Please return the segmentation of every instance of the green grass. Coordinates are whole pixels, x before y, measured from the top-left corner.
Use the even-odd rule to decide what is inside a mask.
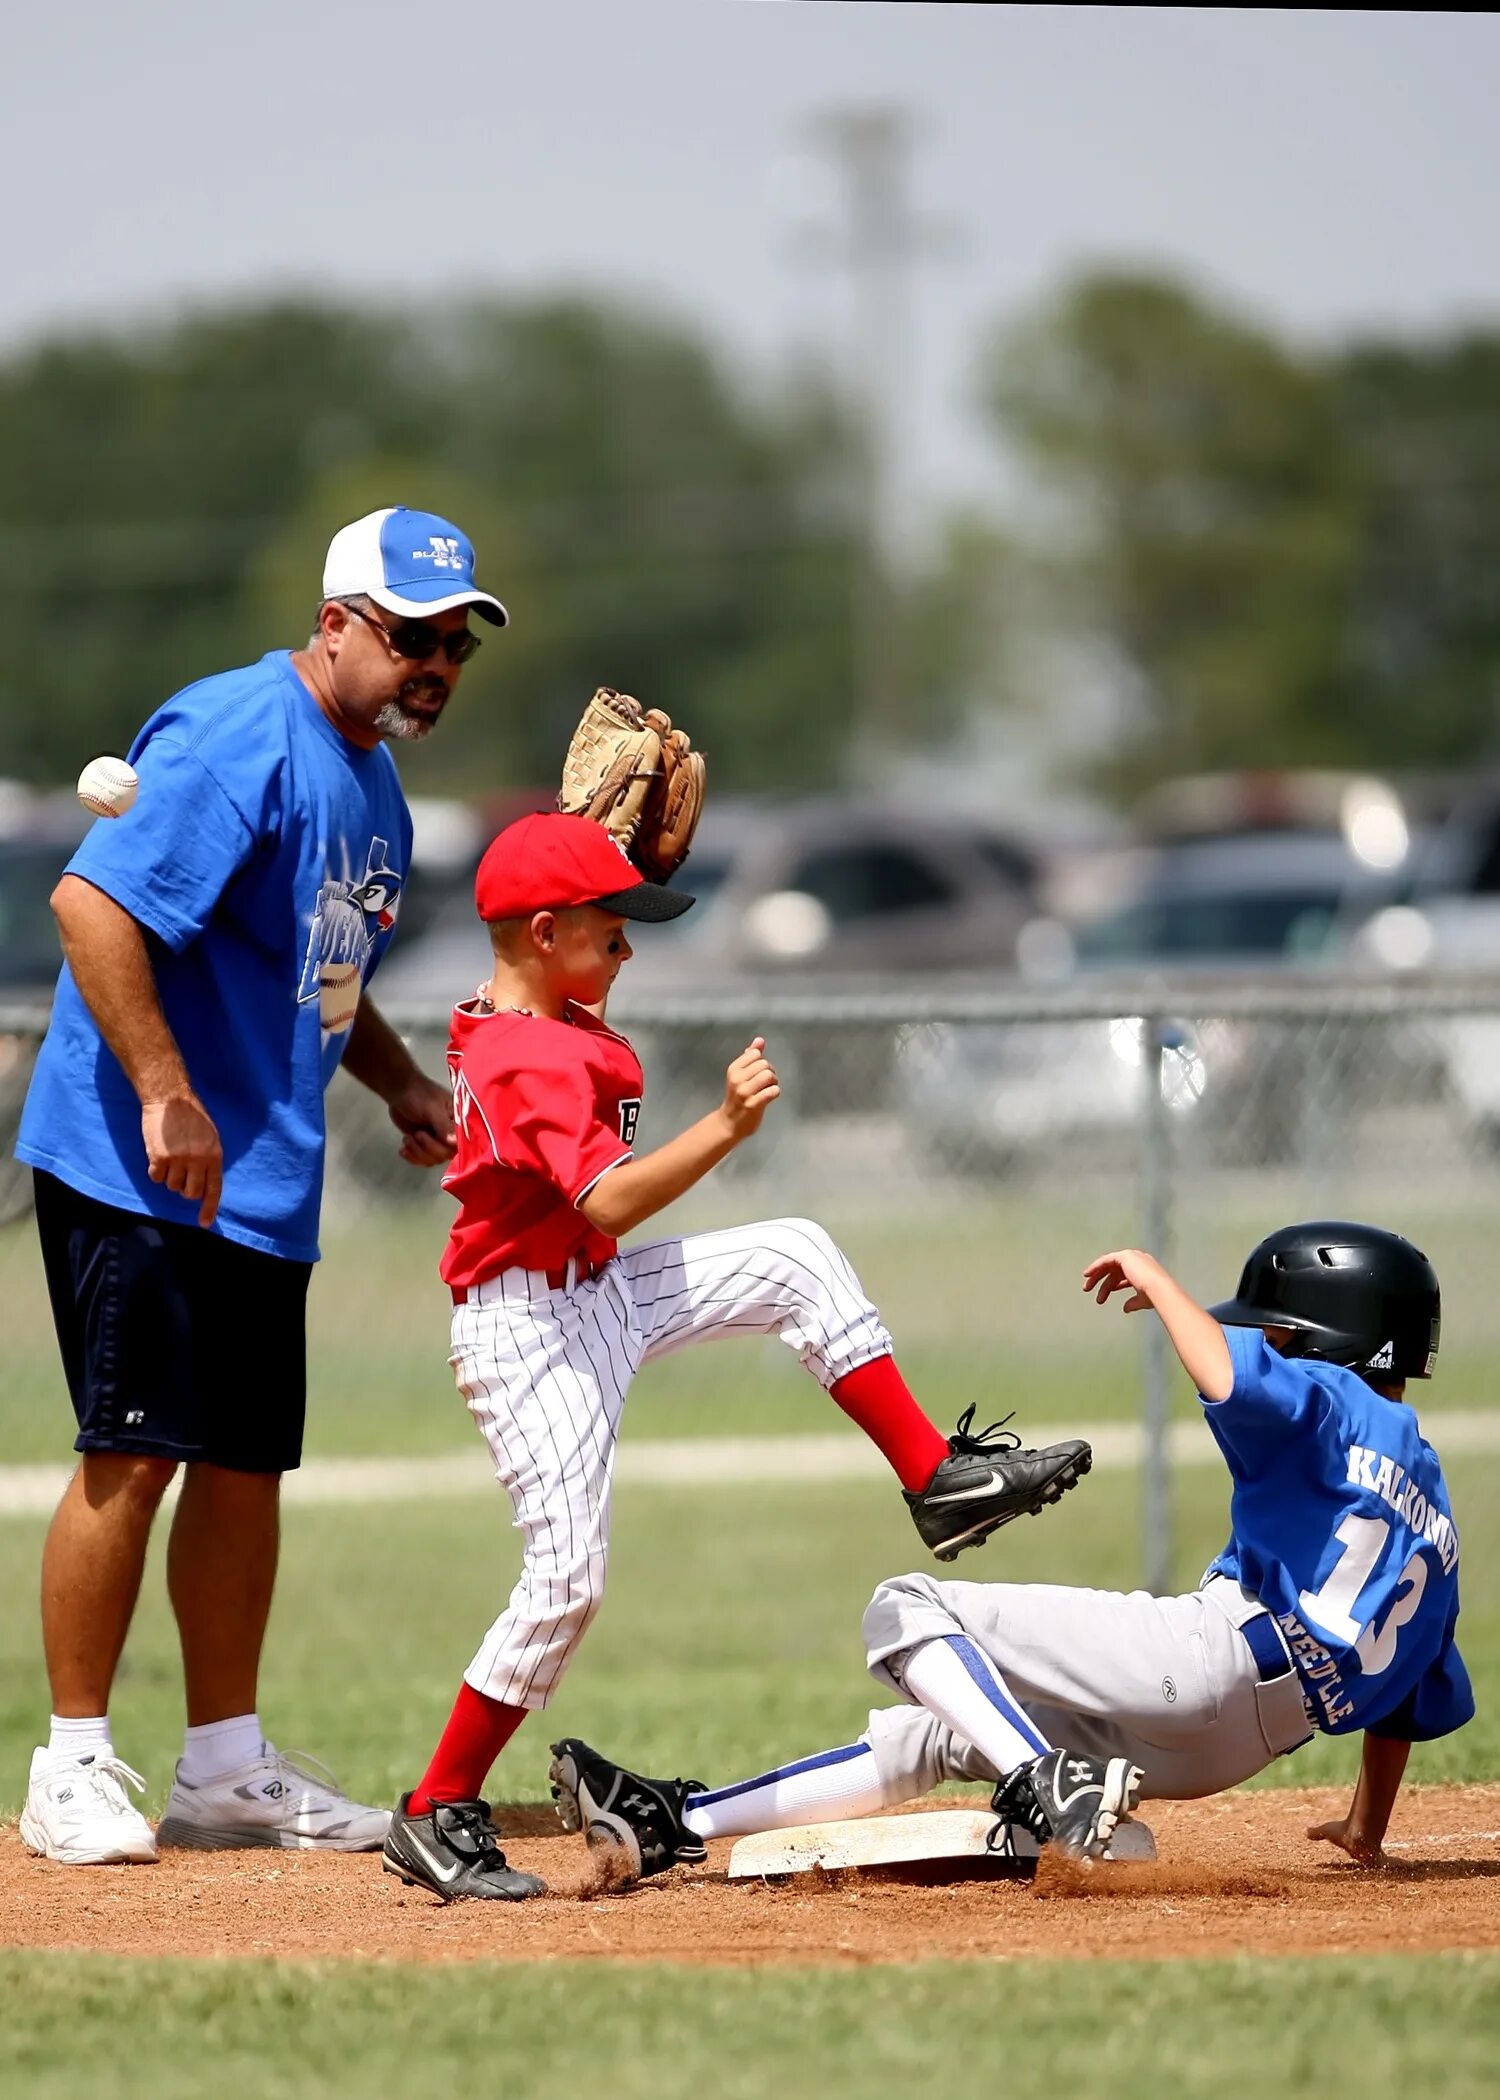
[[[936,2074],[1015,2097],[1221,2095],[1245,2085],[1294,2100],[1354,2074],[1370,2100],[1436,2081],[1447,2100],[1493,2090],[1500,1961],[1493,1957],[1160,1964],[918,1964],[904,1969],[738,1972],[570,1963],[419,1970],[363,1965],[138,1962],[55,1954],[0,1954],[0,2100],[326,2100],[602,2093],[615,2100],[846,2094],[905,2100]],[[877,1578],[924,1560],[892,1486],[866,1481],[820,1487],[621,1491],[608,1601],[553,1709],[519,1734],[495,1776],[500,1799],[544,1799],[547,1739],[583,1732],[642,1765],[723,1780],[857,1734],[878,1694],[864,1674],[859,1617]],[[387,1801],[420,1770],[473,1648],[510,1587],[519,1553],[499,1489],[491,1500],[289,1512],[261,1709],[279,1742],[320,1755],[364,1798]],[[977,1398],[983,1419],[1015,1403],[1030,1420],[1132,1415],[1138,1408],[1140,1326],[1093,1312],[1075,1286],[1084,1253],[1131,1236],[1126,1209],[1033,1190],[1028,1201],[866,1216],[761,1199],[698,1212],[698,1222],[805,1207],[827,1216],[887,1312],[905,1364],[941,1419]],[[313,1451],[398,1453],[459,1448],[472,1434],[446,1377],[445,1307],[432,1275],[436,1213],[384,1213],[371,1241],[338,1224],[313,1294]],[[643,1375],[627,1418],[627,1437],[831,1427],[834,1413],[784,1353],[771,1346],[691,1351]],[[1414,1781],[1495,1779],[1500,1767],[1500,1458],[1449,1466],[1464,1546],[1463,1644],[1480,1696],[1476,1723],[1413,1756]],[[965,1576],[1130,1586],[1141,1567],[1139,1493],[1130,1475],[1100,1473],[1040,1522],[1018,1525],[955,1570]],[[0,1403],[0,1462],[64,1457],[71,1437],[29,1234],[0,1237],[8,1336]],[[0,1814],[14,1815],[48,1703],[34,1606],[42,1522],[0,1520]],[[182,1690],[157,1541],[113,1707],[118,1748],[149,1776],[149,1807],[159,1811],[180,1744]],[[1475,1286],[1449,1305],[1449,1346],[1433,1399],[1468,1405],[1500,1397],[1500,1309]],[[1201,1469],[1177,1481],[1175,1579],[1189,1587],[1224,1536],[1225,1480]],[[1186,1244],[1183,1272],[1201,1291],[1232,1283],[1235,1262],[1266,1217],[1228,1199]],[[1358,1743],[1319,1740],[1256,1784],[1351,1782]]]
[[[920,1964],[902,1971],[726,1970],[578,1965],[405,1970],[369,1966],[127,1963],[104,1957],[0,1956],[0,2093],[7,2100],[198,2100],[207,2091],[245,2100],[448,2100],[465,2091],[523,2100],[598,2093],[616,2100],[674,2100],[711,2092],[720,2100],[858,2093],[865,2100],[905,2100],[935,2080],[1022,2100],[1078,2095],[1219,2100],[1227,2092],[1320,2096],[1336,2061],[1368,2100],[1394,2100],[1432,2085],[1449,2100],[1492,2094],[1500,2015],[1500,1956],[1453,1955],[1316,1962]]]
[[[687,1771],[714,1785],[856,1735],[880,1695],[864,1673],[859,1621],[876,1580],[924,1561],[893,1487],[877,1481],[787,1488],[624,1489],[617,1498],[610,1594],[547,1718],[522,1729],[493,1782],[502,1799],[542,1799],[548,1735],[582,1733],[646,1770]],[[261,1713],[279,1743],[319,1755],[362,1797],[386,1802],[418,1776],[473,1650],[508,1592],[519,1554],[500,1489],[490,1499],[290,1512],[262,1694]],[[1468,1464],[1454,1486],[1464,1550],[1463,1646],[1479,1690],[1480,1716],[1462,1733],[1414,1753],[1413,1779],[1493,1779],[1500,1771],[1500,1521],[1500,1459]],[[1100,1473],[1040,1520],[1015,1526],[959,1566],[964,1577],[1131,1587],[1140,1566],[1139,1516],[1129,1476]],[[10,1519],[0,1527],[0,1814],[18,1810],[30,1751],[48,1710],[34,1605],[42,1522]],[[114,1700],[116,1747],[150,1779],[152,1804],[161,1805],[180,1746],[181,1690],[174,1629],[164,1601],[159,1538]],[[1189,1588],[1224,1537],[1225,1484],[1210,1472],[1192,1472],[1179,1481],[1176,1580]],[[1350,1780],[1357,1762],[1357,1739],[1323,1739],[1270,1768],[1264,1784]]]
[[[1137,1238],[1131,1189],[1122,1180],[1013,1190],[885,1184],[860,1202],[850,1191],[710,1184],[663,1217],[662,1230],[696,1229],[800,1210],[820,1217],[845,1247],[888,1322],[906,1375],[935,1418],[946,1425],[973,1401],[983,1423],[1015,1407],[1023,1423],[1135,1418],[1141,1409],[1143,1322],[1096,1309],[1079,1288],[1083,1261],[1093,1252]],[[451,1450],[473,1435],[447,1369],[449,1301],[435,1274],[447,1212],[442,1201],[355,1214],[333,1206],[309,1303],[309,1454],[416,1454]],[[781,1345],[771,1341],[685,1351],[641,1373],[627,1418],[633,1438],[826,1431],[841,1421]],[[74,1435],[30,1221],[0,1232],[0,1296],[6,1308],[4,1371],[0,1379],[0,1464],[65,1459]],[[1490,1214],[1449,1209],[1436,1221],[1417,1215],[1448,1285],[1444,1357],[1423,1408],[1500,1406],[1500,1301],[1474,1251],[1488,1244]],[[1307,1208],[1294,1188],[1229,1189],[1204,1216],[1183,1197],[1178,1232],[1183,1280],[1210,1297],[1231,1291],[1245,1250],[1268,1225]],[[1176,1381],[1175,1407],[1185,1417],[1194,1409],[1186,1379]]]

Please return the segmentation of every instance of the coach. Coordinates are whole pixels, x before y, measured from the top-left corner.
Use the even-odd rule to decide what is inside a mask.
[[[329,545],[317,627],[307,646],[191,684],[151,716],[131,748],[140,795],[126,816],[94,825],[52,896],[66,960],[26,1104],[16,1153],[33,1167],[44,1266],[83,1455],[49,1530],[41,1568],[43,1633],[53,1706],[50,1741],[33,1756],[22,1835],[31,1850],[70,1864],[154,1859],[157,1845],[378,1848],[388,1815],[353,1802],[262,1740],[255,1688],[277,1561],[279,1475],[299,1464],[305,1403],[305,1299],[317,1242],[325,1143],[324,1091],[340,1064],[385,1101],[412,1166],[439,1166],[454,1149],[448,1089],[423,1074],[364,992],[392,934],[409,863],[411,822],[385,740],[428,735],[478,644],[468,613],[505,625],[505,607],[474,585],[472,545],[449,521],[396,507],[346,525]],[[181,1637],[188,1723],[183,1756],[156,1836],[128,1795],[145,1782],[114,1754],[107,1710],[158,1503],[180,1465],[185,1473],[167,1547],[167,1586]]]

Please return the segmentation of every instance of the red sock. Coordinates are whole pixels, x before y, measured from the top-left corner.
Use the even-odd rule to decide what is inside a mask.
[[[424,1778],[410,1798],[408,1813],[421,1813],[442,1802],[475,1800],[479,1797],[493,1764],[525,1716],[526,1709],[497,1702],[473,1690],[465,1680]]]
[[[938,1465],[948,1455],[948,1440],[924,1414],[904,1381],[891,1355],[869,1361],[835,1381],[830,1394],[845,1414],[858,1425],[882,1453],[908,1492],[927,1487]]]

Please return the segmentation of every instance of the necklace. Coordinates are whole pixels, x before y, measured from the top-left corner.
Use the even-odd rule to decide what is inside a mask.
[[[475,1003],[478,1012],[483,1015],[493,1015],[499,1010],[490,997],[486,987],[482,985],[476,992]],[[505,1008],[505,1011],[528,1017],[533,1017],[531,1009],[513,1005]]]

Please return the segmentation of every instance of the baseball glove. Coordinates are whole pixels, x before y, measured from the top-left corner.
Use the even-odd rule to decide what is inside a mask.
[[[702,810],[706,776],[704,758],[661,709],[643,710],[633,697],[601,686],[590,701],[572,737],[564,763],[557,809],[602,823],[649,881],[666,882],[685,860]]]

